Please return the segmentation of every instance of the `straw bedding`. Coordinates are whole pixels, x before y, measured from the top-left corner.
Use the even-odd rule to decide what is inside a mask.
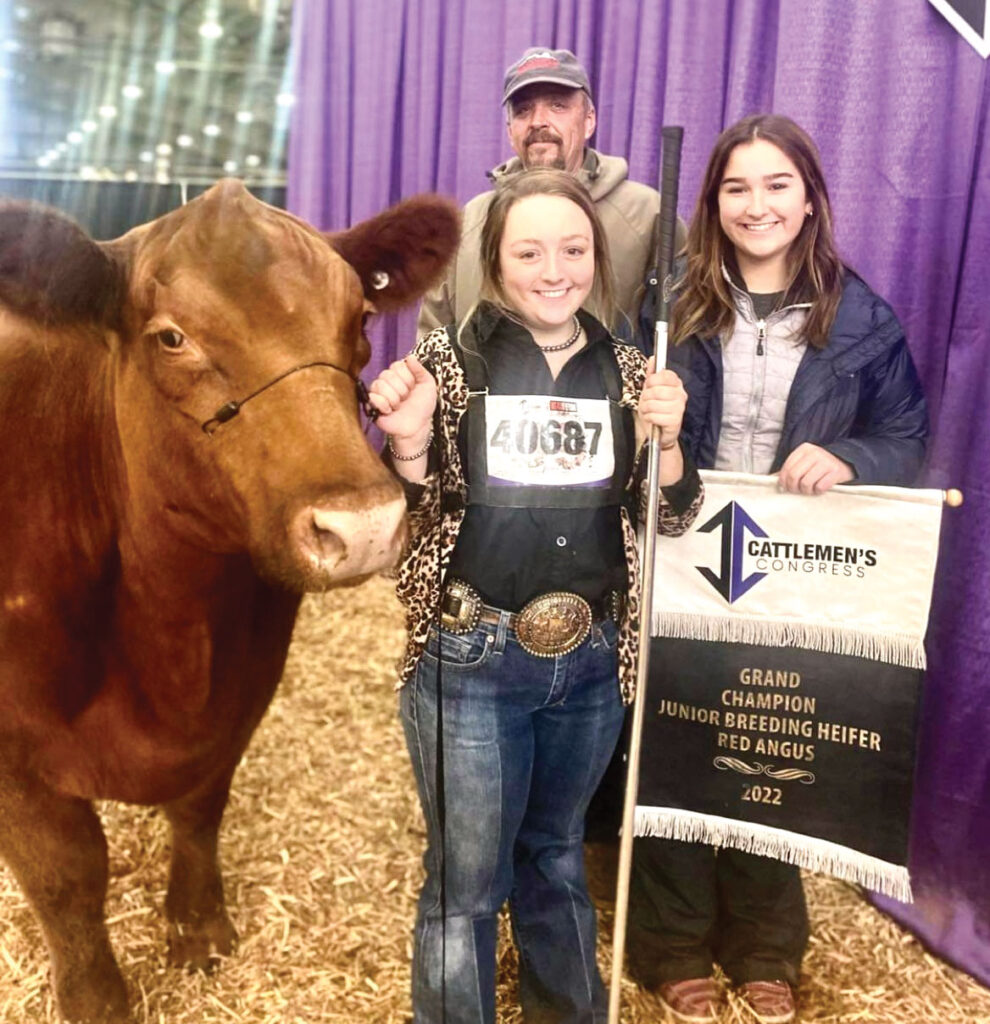
[[[100,808],[110,844],[112,877],[106,911],[113,943],[129,986],[137,1024],[398,1024],[409,1021],[410,930],[420,877],[424,832],[396,714],[393,667],[403,640],[401,615],[388,582],[378,578],[358,588],[309,597],[304,601],[283,683],[239,769],[220,838],[230,912],[242,938],[237,952],[210,977],[165,967],[163,905],[168,837],[162,816],[154,809],[108,804]],[[813,935],[798,996],[801,1022],[882,1022],[886,1024],[990,1024],[990,992],[925,952],[913,938],[867,904],[853,887],[822,878],[807,878]],[[0,1023],[43,1024],[56,1022],[46,958],[37,923],[9,873],[0,867]],[[614,854],[589,846],[591,887],[601,911],[600,963],[608,978]],[[514,951],[506,940],[500,953],[499,994],[501,1021],[516,1024]],[[641,1024],[663,1020],[654,996],[624,983],[623,1022]],[[726,1021],[747,1019],[730,1001]]]

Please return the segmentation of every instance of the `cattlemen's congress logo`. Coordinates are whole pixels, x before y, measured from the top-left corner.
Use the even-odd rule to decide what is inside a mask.
[[[837,577],[864,578],[867,569],[878,564],[875,549],[831,543],[774,540],[736,501],[730,501],[706,523],[698,528],[699,534],[721,531],[719,568],[717,572],[706,566],[695,567],[729,604],[734,603],[768,575],[782,573],[823,574]]]
[[[766,576],[767,572],[755,572],[743,579],[743,548],[747,531],[757,538],[766,538],[767,534],[734,500],[721,509],[713,518],[699,528],[699,532],[706,533],[721,529],[721,547],[720,570],[718,574],[706,567],[696,567],[702,574],[729,603],[733,603]]]

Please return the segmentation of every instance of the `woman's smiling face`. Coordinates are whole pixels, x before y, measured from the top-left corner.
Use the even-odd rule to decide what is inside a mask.
[[[584,211],[568,198],[550,194],[526,196],[514,203],[507,214],[499,248],[502,287],[506,301],[531,330],[546,332],[570,324],[572,316],[584,302],[593,286],[595,273],[593,226]]]
[[[800,172],[787,155],[775,145],[758,137],[751,142],[735,146],[730,155],[718,191],[719,218],[722,229],[734,248],[740,272],[749,287],[757,280],[760,291],[781,291],[787,284],[787,253],[802,229],[805,217],[813,213]]]

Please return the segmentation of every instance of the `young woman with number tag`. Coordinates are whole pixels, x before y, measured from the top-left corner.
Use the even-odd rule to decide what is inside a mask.
[[[413,999],[415,1024],[494,1024],[497,914],[508,900],[520,959],[520,995],[527,1019],[577,1024],[605,1021],[607,1003],[595,959],[595,914],[584,879],[582,841],[585,809],[610,758],[634,687],[638,614],[635,522],[641,505],[641,444],[652,423],[661,428],[661,531],[683,533],[700,508],[700,479],[677,445],[686,396],[674,372],[651,372],[639,350],[614,340],[605,329],[612,293],[606,244],[592,201],[573,175],[541,168],[514,177],[495,195],[481,236],[484,298],[462,323],[427,334],[409,356],[386,369],[369,388],[395,469],[407,485],[413,538],[399,574],[398,594],[407,607],[408,645],[402,671],[401,715],[427,825],[426,881],[420,899],[414,942]]]

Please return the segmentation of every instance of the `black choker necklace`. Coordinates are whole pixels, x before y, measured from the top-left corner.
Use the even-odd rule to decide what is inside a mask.
[[[561,343],[547,346],[537,345],[544,353],[551,352],[562,351],[570,347],[575,344],[580,336],[582,329],[577,317],[573,315],[574,327],[574,331],[568,339]]]

